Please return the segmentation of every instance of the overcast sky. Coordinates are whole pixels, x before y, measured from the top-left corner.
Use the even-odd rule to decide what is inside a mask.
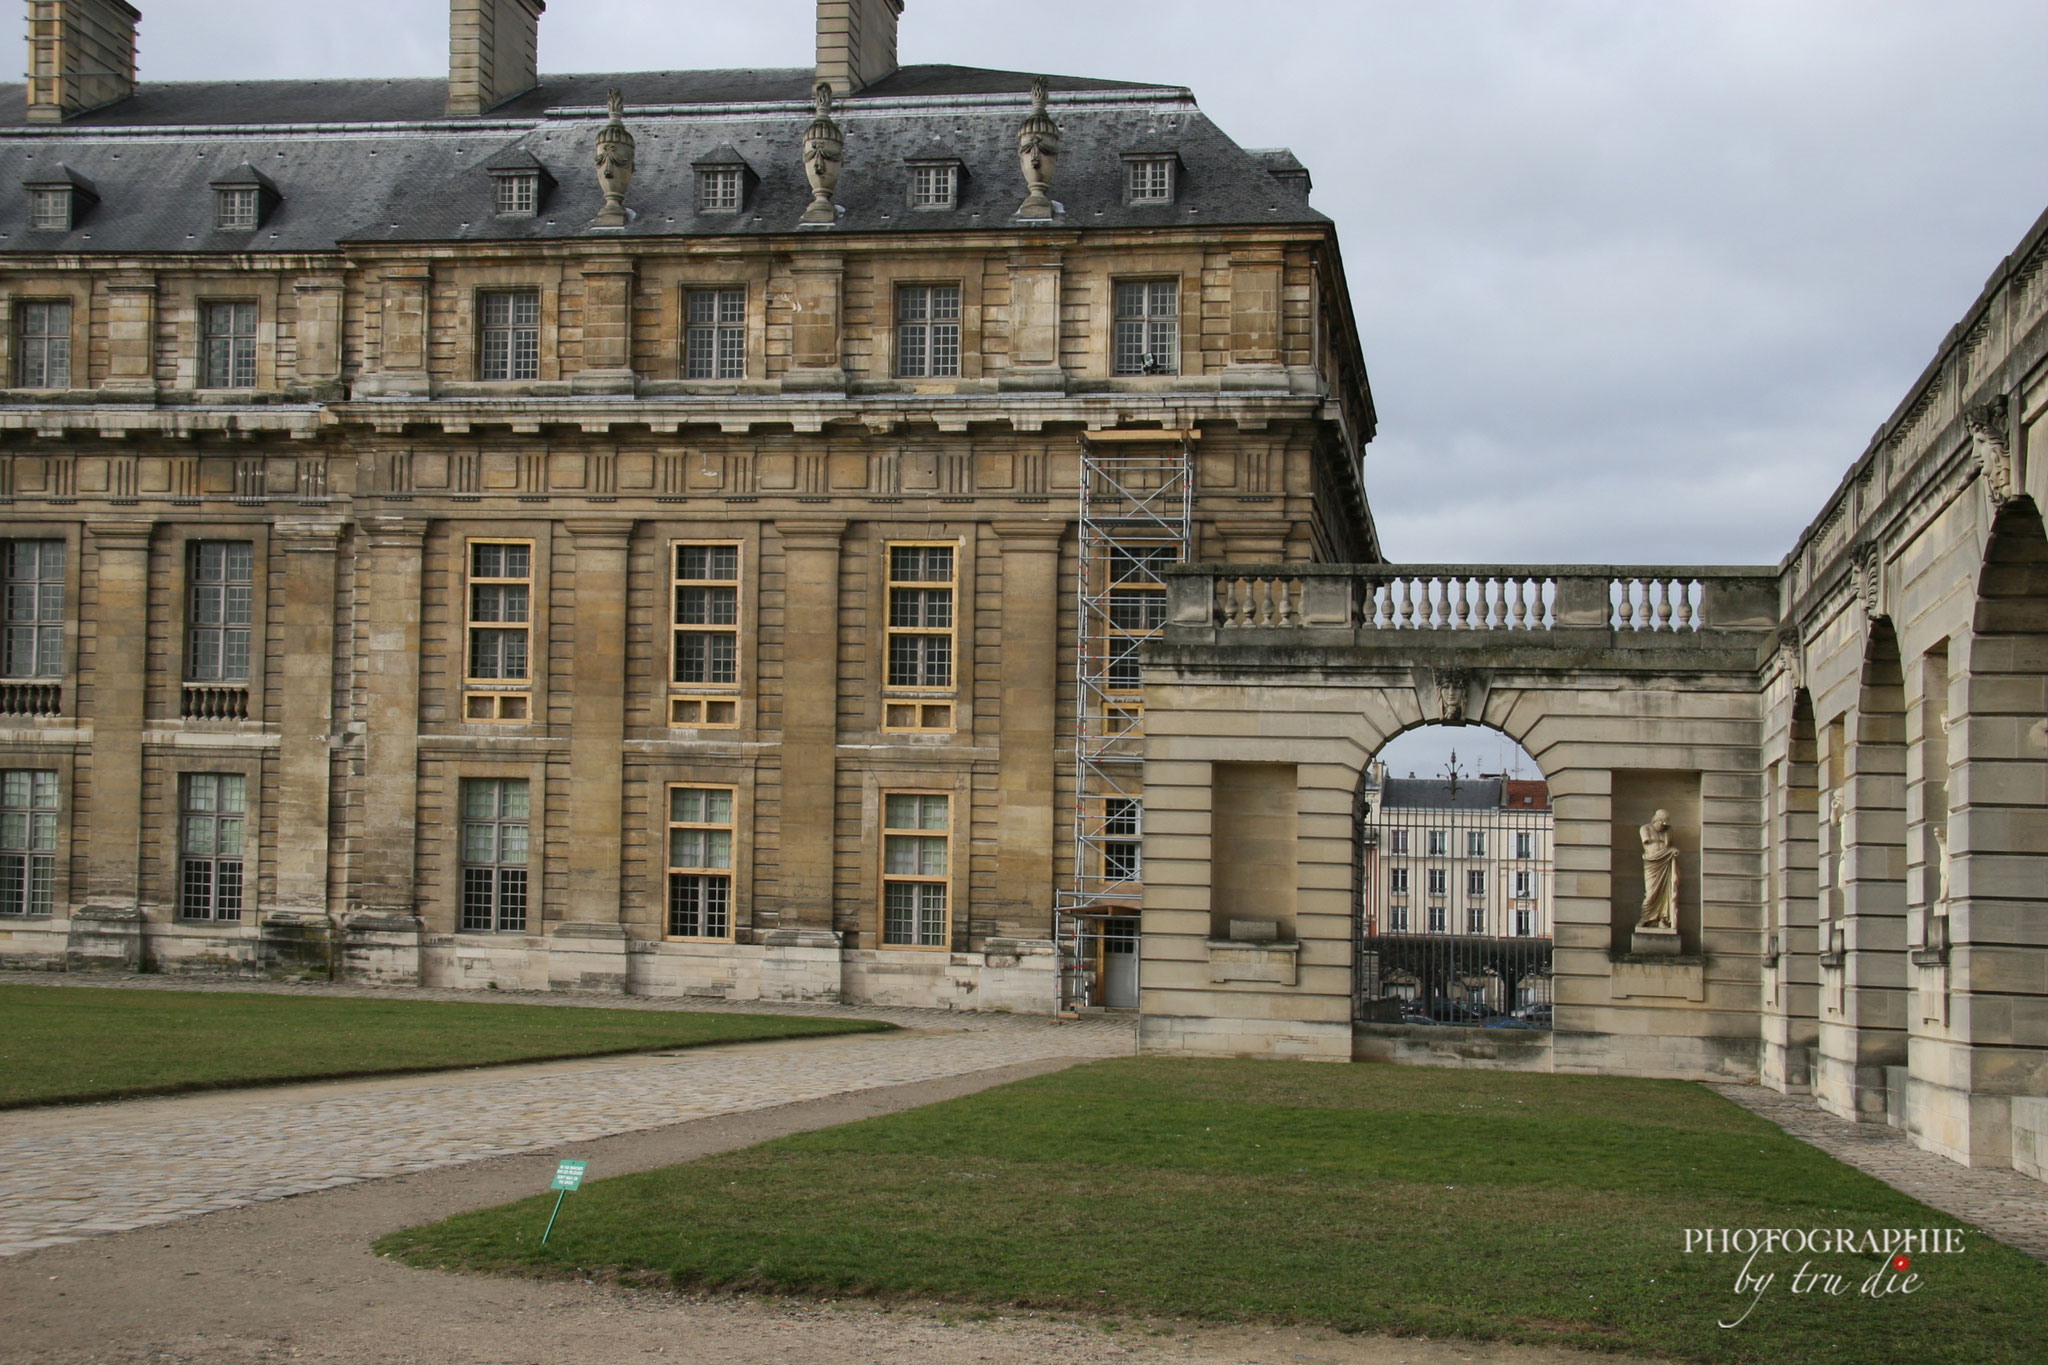
[[[1404,561],[1776,562],[2048,199],[2041,135],[2048,130],[2048,7],[2037,0],[1490,0],[908,0],[902,59],[1188,84],[1213,119],[1245,146],[1291,145],[1316,176],[1315,203],[1337,220],[1382,425],[1367,462],[1368,490],[1389,556]],[[141,0],[143,78],[442,74],[447,10],[434,0]],[[542,26],[543,71],[809,65],[813,0],[553,0]]]

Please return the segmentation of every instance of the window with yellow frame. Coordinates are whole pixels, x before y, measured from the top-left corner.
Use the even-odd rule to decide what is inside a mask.
[[[738,725],[741,655],[740,637],[741,547],[733,542],[679,542],[672,546],[671,616],[672,626],[671,693],[669,700],[669,725],[686,728],[734,728]]]
[[[886,546],[886,619],[884,729],[899,732],[955,730],[956,657],[958,548],[955,542],[892,542]]]
[[[526,722],[531,720],[533,584],[533,541],[472,539],[465,544],[465,684],[463,720],[473,722]]]
[[[668,898],[667,937],[674,939],[731,941],[733,934],[733,901],[735,822],[735,788],[675,785],[668,788],[667,854]]]
[[[952,831],[952,798],[946,794],[892,792],[883,794],[881,904],[881,941],[883,946],[943,949],[950,946],[949,897]]]

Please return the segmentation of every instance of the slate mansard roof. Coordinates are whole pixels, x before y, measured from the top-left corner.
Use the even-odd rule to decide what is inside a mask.
[[[22,86],[0,89],[0,253],[326,251],[343,243],[484,241],[791,233],[811,197],[799,156],[814,72],[798,69],[554,76],[480,118],[446,118],[443,79],[144,84],[132,98],[56,126],[27,126]],[[1053,227],[1065,229],[1329,224],[1309,203],[1296,161],[1241,148],[1203,115],[1189,91],[1176,87],[1054,77],[1051,104],[1065,143],[1051,195],[1065,210]],[[1011,230],[1026,190],[1016,161],[1016,131],[1029,109],[1027,74],[942,66],[907,67],[834,107],[846,139],[839,233]],[[629,227],[595,232],[588,227],[603,202],[592,163],[606,89],[620,87],[637,145]],[[275,184],[281,200],[255,232],[217,232],[212,187],[248,164]],[[30,229],[27,183],[63,172],[90,180],[98,196],[68,231]],[[555,183],[534,217],[495,216],[490,171],[518,151],[534,157]],[[742,213],[698,213],[695,165],[737,149],[755,178]],[[1137,151],[1178,157],[1177,194],[1171,205],[1128,205],[1123,157]],[[941,158],[962,163],[956,209],[911,210],[908,161]]]

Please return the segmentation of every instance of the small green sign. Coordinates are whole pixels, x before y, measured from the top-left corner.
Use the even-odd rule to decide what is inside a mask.
[[[559,1163],[550,1189],[562,1191],[575,1191],[579,1189],[587,1168],[587,1162],[563,1160]]]

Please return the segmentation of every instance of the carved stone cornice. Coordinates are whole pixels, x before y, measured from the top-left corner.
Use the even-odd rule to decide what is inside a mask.
[[[414,516],[373,515],[360,519],[367,545],[373,550],[410,550],[416,552],[421,549],[430,523],[430,518]]]
[[[336,553],[346,525],[341,521],[329,519],[281,519],[271,522],[272,539],[288,552],[323,553]]]
[[[146,552],[149,548],[156,522],[149,520],[123,520],[87,521],[86,529],[98,548],[104,551]]]
[[[575,540],[578,548],[627,550],[638,521],[628,518],[568,518],[561,523]]]
[[[849,523],[848,518],[816,517],[776,518],[774,525],[786,551],[838,552]]]
[[[1004,552],[1057,551],[1071,523],[1063,519],[1047,518],[1001,519],[990,522],[991,527],[1003,543]]]

